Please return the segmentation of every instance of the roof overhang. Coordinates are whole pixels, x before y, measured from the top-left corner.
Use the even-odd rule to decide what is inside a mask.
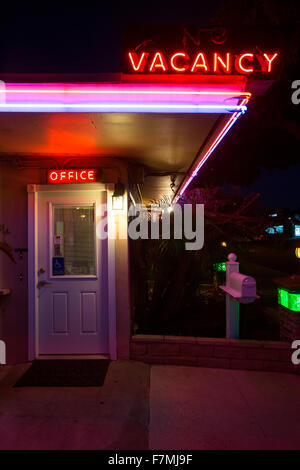
[[[145,166],[147,176],[142,189],[144,202],[167,196],[174,196],[174,187],[170,188],[170,176],[177,175],[175,201],[181,196],[191,181],[240,116],[247,110],[246,106],[251,94],[246,88],[245,76],[209,76],[163,77],[159,76],[141,77],[121,76],[120,80],[76,83],[76,79],[63,82],[16,82],[3,83],[0,90],[0,156],[39,157],[114,157],[124,158],[131,164]]]

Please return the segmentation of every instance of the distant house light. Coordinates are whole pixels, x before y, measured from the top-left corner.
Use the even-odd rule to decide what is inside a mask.
[[[214,263],[214,265],[213,266],[216,271],[226,271],[226,262],[217,262],[219,263]]]
[[[300,311],[300,294],[298,293],[294,293],[290,292],[287,290],[282,288],[278,288],[278,303],[284,307],[292,311]]]
[[[279,226],[268,227],[266,230],[267,233],[272,234],[279,233],[283,233],[284,229],[283,231],[283,225],[277,225]]]
[[[270,214],[270,217],[276,217],[279,215],[276,213],[272,213],[274,214]]]
[[[300,225],[295,225],[295,228],[294,233],[295,237],[300,237]]]

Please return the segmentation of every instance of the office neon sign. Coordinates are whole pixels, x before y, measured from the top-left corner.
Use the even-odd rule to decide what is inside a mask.
[[[258,72],[267,74],[273,72],[278,62],[278,52],[256,54],[252,52],[244,52],[240,54],[233,54],[229,52],[223,53],[213,53],[197,52],[192,55],[182,51],[177,51],[172,54],[166,54],[160,51],[138,53],[134,51],[128,51],[128,62],[130,70],[135,73],[166,73],[170,72],[174,73],[201,73],[199,74],[212,73],[218,74],[229,73],[249,74]]]
[[[93,169],[68,169],[64,170],[49,170],[47,174],[47,179],[48,183],[88,183],[96,181],[96,174],[97,170]]]

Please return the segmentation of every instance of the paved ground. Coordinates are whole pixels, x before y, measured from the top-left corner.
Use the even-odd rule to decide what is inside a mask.
[[[287,374],[213,369],[177,366],[153,366],[131,361],[116,361],[111,364],[103,387],[77,388],[41,388],[35,387],[11,388],[27,368],[28,364],[13,366],[0,366],[0,449],[194,449],[300,449],[300,377]]]
[[[149,438],[150,448],[188,449],[300,449],[300,377],[287,374],[245,371],[168,366],[155,366],[151,372],[150,417],[150,429]]]

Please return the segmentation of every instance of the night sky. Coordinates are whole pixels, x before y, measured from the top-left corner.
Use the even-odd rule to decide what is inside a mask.
[[[31,6],[26,3],[22,6],[1,6],[0,31],[0,73],[94,73],[119,72],[121,68],[122,34],[122,26],[128,24],[177,25],[196,24],[207,25],[211,24],[219,8],[231,2],[210,0],[209,2],[157,2],[125,3],[103,2],[87,7],[81,6],[58,6],[51,2],[48,6]],[[233,173],[233,184],[240,184],[261,193],[261,202],[271,207],[288,207],[292,209],[300,209],[299,184],[300,175],[299,154],[300,135],[281,134],[275,126],[261,133],[257,132],[253,142],[246,138],[250,128],[255,131],[256,119],[250,116],[244,124],[238,124],[206,165],[196,184],[208,183],[217,184],[229,183]],[[289,69],[285,74],[280,96],[283,113],[289,113],[289,120],[299,121],[300,104],[291,109],[290,96],[290,87],[292,81],[300,78],[293,70],[299,70],[299,63],[297,68]],[[235,156],[243,154],[243,145],[246,152],[243,165]],[[246,21],[251,20],[251,14],[244,10],[243,17]],[[275,135],[274,145],[271,152],[268,145]],[[241,8],[251,2],[240,2]],[[253,161],[253,169],[248,170]],[[251,153],[246,151],[252,146]],[[244,177],[248,173],[248,179]]]
[[[52,73],[56,72],[67,73],[92,73],[121,72],[122,25],[157,24],[165,25],[195,23],[208,24],[217,7],[221,6],[225,1],[203,2],[192,2],[186,7],[181,3],[167,1],[161,2],[114,2],[100,1],[95,5],[83,6],[83,2],[79,5],[73,2],[72,6],[56,5],[50,1],[48,5],[30,6],[27,2],[20,6],[1,6],[1,10],[5,7],[5,15],[1,13],[0,24],[0,72]]]
[[[261,202],[265,204],[266,206],[274,208],[286,207],[296,211],[300,209],[299,185],[300,167],[299,165],[297,166],[292,166],[286,170],[270,170],[262,169],[261,177],[252,185],[247,189],[251,191],[258,192],[261,194]]]

